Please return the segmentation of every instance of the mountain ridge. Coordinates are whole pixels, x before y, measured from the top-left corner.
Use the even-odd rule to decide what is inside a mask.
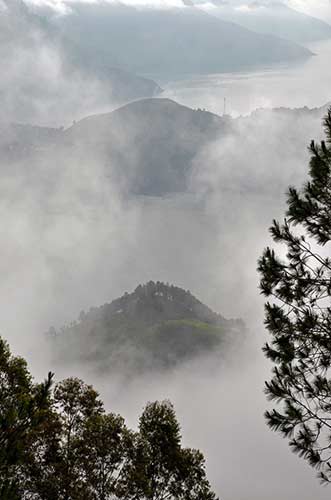
[[[331,26],[323,20],[308,15],[292,8],[282,2],[277,1],[273,2],[260,1],[256,1],[245,4],[247,8],[240,8],[240,5],[231,5],[225,2],[218,2],[215,0],[210,3],[215,6],[212,8],[205,8],[204,10],[217,18],[232,22],[258,33],[271,35],[286,39],[297,43],[302,44],[331,39]],[[203,8],[204,3],[196,5]],[[207,6],[209,2],[204,2]]]
[[[60,18],[55,16],[53,21],[62,34],[79,46],[82,53],[93,50],[101,50],[110,64],[144,75],[167,75],[200,73],[217,73],[287,61],[299,60],[312,56],[309,50],[297,44],[269,35],[261,35],[236,24],[218,19],[194,7],[160,9],[154,8],[136,8],[132,6],[105,3],[91,4],[83,4],[76,2],[70,2],[71,12]],[[87,32],[94,33],[94,38],[83,36]]]

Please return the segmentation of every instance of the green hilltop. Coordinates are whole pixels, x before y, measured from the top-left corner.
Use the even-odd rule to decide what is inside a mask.
[[[214,352],[223,347],[230,339],[238,337],[238,333],[244,328],[241,320],[228,320],[213,311],[193,296],[190,292],[176,286],[151,281],[144,285],[140,285],[131,293],[126,293],[121,297],[98,308],[92,308],[87,312],[81,312],[78,320],[56,331],[53,327],[48,332],[54,345],[55,356],[63,362],[85,361],[98,370],[133,371],[140,371],[170,368],[203,354]]]

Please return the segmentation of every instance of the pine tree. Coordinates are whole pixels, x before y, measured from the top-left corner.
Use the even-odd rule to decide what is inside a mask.
[[[272,337],[271,343],[264,346],[264,353],[274,364],[272,380],[266,383],[266,392],[269,399],[279,403],[278,407],[265,413],[270,427],[288,439],[292,450],[305,459],[319,471],[318,475],[323,482],[331,482],[331,380],[330,376],[331,360],[331,262],[330,258],[331,222],[331,108],[324,121],[326,140],[318,144],[312,142],[310,148],[310,178],[300,191],[293,187],[289,187],[286,218],[282,224],[274,221],[270,231],[274,241],[285,245],[286,255],[280,258],[271,247],[265,250],[257,265],[262,278],[260,284],[262,293],[272,301],[265,304],[265,324]]]

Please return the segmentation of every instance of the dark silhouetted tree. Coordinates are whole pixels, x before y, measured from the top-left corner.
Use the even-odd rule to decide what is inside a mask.
[[[83,469],[83,462],[90,457],[85,454],[88,447],[84,445],[84,434],[86,427],[91,419],[93,419],[104,414],[103,404],[99,398],[97,393],[92,386],[86,384],[78,378],[69,378],[56,385],[54,392],[54,402],[60,422],[60,433],[58,439],[59,444],[54,465],[56,472],[56,476],[53,481],[58,485],[58,498],[62,500],[78,500],[82,498],[87,499],[94,498],[90,493],[89,484]]]
[[[148,403],[140,419],[139,428],[134,449],[134,456],[127,476],[128,490],[124,498],[154,500],[165,500],[169,499],[186,500],[215,500],[216,496],[211,490],[210,485],[206,477],[204,458],[200,451],[181,447],[180,427],[172,404],[168,401]]]
[[[93,416],[85,422],[81,443],[80,452],[80,458],[81,467],[89,487],[90,497],[94,500],[106,500],[112,498],[121,498],[122,493],[126,492],[127,488],[126,472],[131,460],[134,440],[133,439],[134,434],[125,427],[124,420],[121,416],[111,413],[109,414],[101,414]]]
[[[56,385],[54,391],[50,390],[52,378],[51,374],[44,384],[34,385],[25,362],[22,358],[12,356],[6,343],[0,340],[0,500],[137,500],[216,500],[206,478],[204,458],[199,451],[181,447],[180,428],[172,405],[168,401],[151,403],[147,405],[140,419],[138,432],[129,431],[122,417],[111,413],[105,413],[103,404],[93,387],[76,378],[69,378]]]
[[[266,355],[274,364],[272,380],[266,383],[266,393],[270,399],[280,403],[278,407],[266,413],[267,422],[273,430],[278,431],[287,438],[292,449],[319,470],[319,477],[325,482],[331,482],[331,381],[330,377],[331,359],[331,270],[330,251],[331,229],[331,109],[324,120],[326,140],[320,144],[311,143],[310,178],[300,192],[292,187],[288,190],[287,213],[283,225],[275,221],[270,229],[274,242],[284,244],[286,252],[279,257],[272,248],[267,248],[259,261],[258,268],[261,275],[261,290],[265,296],[273,299],[265,305],[265,323],[272,336],[271,343],[266,345],[264,349]]]
[[[52,402],[52,412],[43,427],[44,431],[35,447],[35,453],[32,457],[28,467],[30,480],[29,485],[29,493],[33,492],[36,498],[44,500],[105,500],[111,498],[119,498],[118,492],[123,490],[124,476],[127,464],[130,459],[133,440],[133,434],[126,427],[122,417],[111,413],[106,414],[98,394],[91,386],[76,378],[69,378],[56,385]]]
[[[50,389],[52,381],[52,374],[50,373],[46,381],[41,384],[34,384],[24,359],[12,355],[6,342],[0,337],[0,498],[14,500],[22,497],[23,493],[26,489],[28,480],[27,467],[34,449],[35,444],[38,440],[44,424],[48,420],[50,403]]]

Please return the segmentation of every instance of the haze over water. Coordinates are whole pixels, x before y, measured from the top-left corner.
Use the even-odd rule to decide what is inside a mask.
[[[167,81],[161,81],[160,84],[165,91],[162,97],[169,97],[184,105],[194,108],[202,108],[217,114],[224,114],[224,98],[226,98],[226,112],[234,116],[249,114],[257,108],[273,108],[282,106],[292,108],[302,107],[306,106],[311,108],[325,105],[330,99],[331,68],[330,64],[331,56],[331,40],[327,41],[312,44],[308,47],[315,55],[302,63],[294,65],[284,65],[263,70],[231,73],[226,73],[203,76],[196,75],[186,79]]]

